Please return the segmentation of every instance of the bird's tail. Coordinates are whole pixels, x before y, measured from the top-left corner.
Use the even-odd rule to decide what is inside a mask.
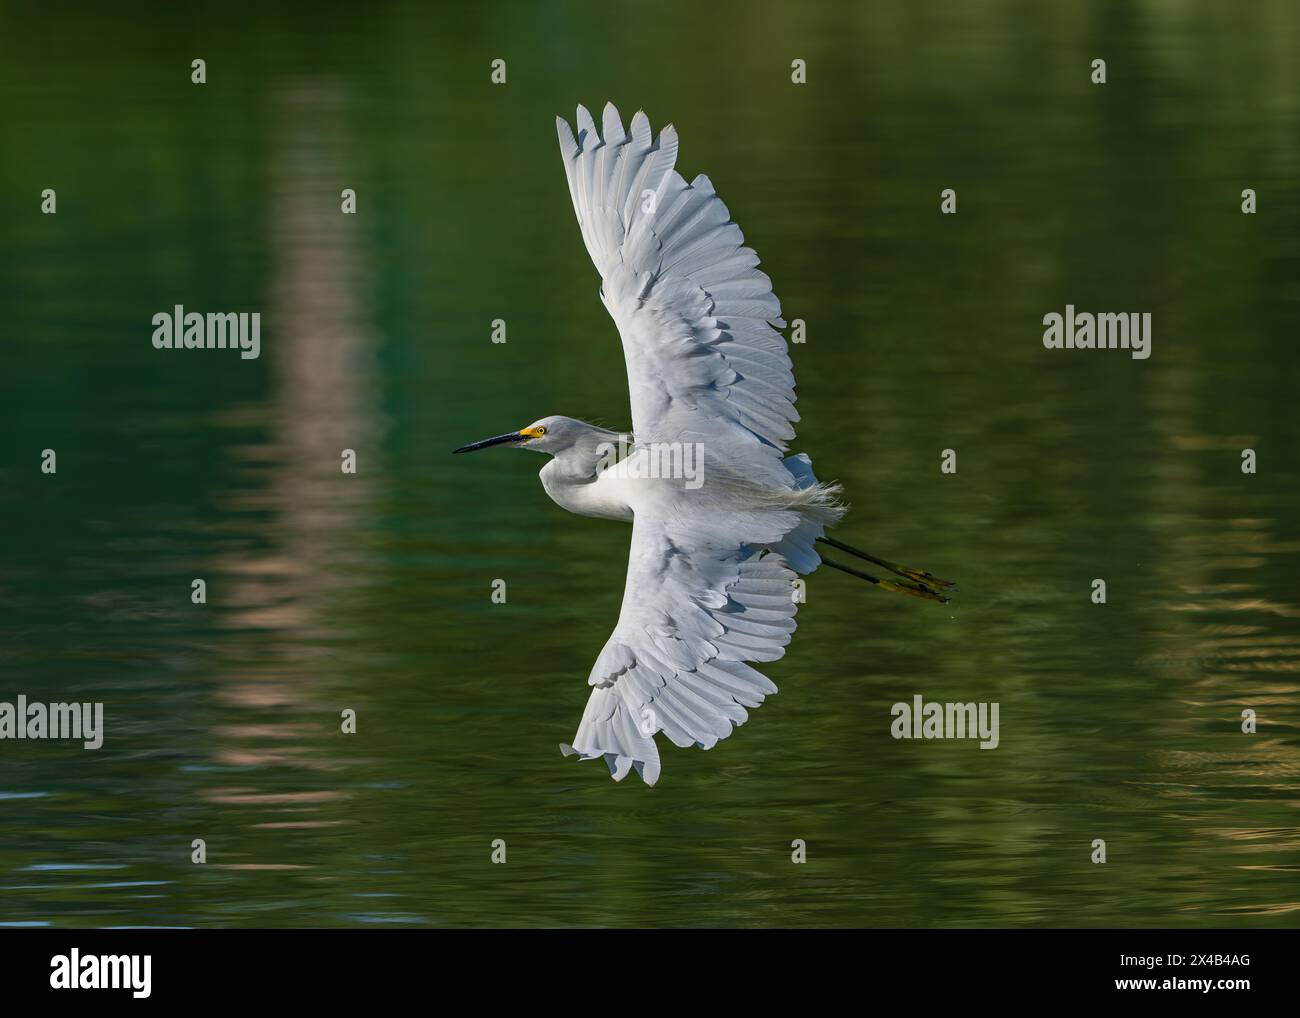
[[[779,493],[784,505],[798,513],[799,522],[773,549],[784,557],[796,572],[803,574],[813,572],[822,561],[814,546],[828,528],[837,525],[850,507],[841,500],[842,488],[838,482],[827,483],[818,481],[813,472],[811,460],[806,454],[797,454],[785,458],[784,464],[794,480],[794,488]]]

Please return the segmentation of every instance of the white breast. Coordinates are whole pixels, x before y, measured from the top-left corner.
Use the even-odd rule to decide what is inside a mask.
[[[557,460],[552,460],[543,467],[539,475],[546,492],[556,504],[573,513],[585,516],[621,520],[631,522],[634,517],[630,502],[627,479],[609,471],[598,474],[594,480],[583,479],[575,480],[566,476]]]

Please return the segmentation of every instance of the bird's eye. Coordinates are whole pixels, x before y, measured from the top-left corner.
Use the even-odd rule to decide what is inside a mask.
[[[546,434],[546,429],[544,426],[540,426],[537,431],[539,437]]]

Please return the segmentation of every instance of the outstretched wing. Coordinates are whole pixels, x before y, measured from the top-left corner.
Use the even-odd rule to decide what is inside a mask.
[[[637,112],[627,133],[613,104],[605,105],[602,138],[588,110],[578,106],[576,137],[566,120],[556,119],[570,190],[584,242],[602,278],[601,296],[621,334],[628,375],[633,428],[637,442],[702,442],[711,456],[739,464],[754,481],[790,482],[780,462],[797,420],[792,367],[784,337],[776,330],[785,326],[770,280],[705,175],[688,184],[674,169],[678,143],[671,125],[654,138],[646,114]]]
[[[619,620],[587,680],[593,689],[572,746],[560,747],[567,754],[604,758],[615,780],[620,780],[634,767],[648,785],[656,782],[661,767],[653,735],[661,731],[680,748],[695,744],[707,750],[737,727],[777,686],[745,662],[775,660],[781,657],[795,627],[794,573],[781,555],[727,538],[723,525],[710,523],[707,517],[686,520],[638,513],[634,522],[625,592]]]

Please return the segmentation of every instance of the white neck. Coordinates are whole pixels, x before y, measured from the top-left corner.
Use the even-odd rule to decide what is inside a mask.
[[[592,442],[588,448],[576,445],[559,453],[543,467],[539,474],[544,488],[554,502],[569,511],[585,516],[632,521],[633,515],[624,493],[613,472],[597,473],[603,455],[597,450],[598,442]],[[601,441],[608,442],[609,437],[602,437]],[[605,433],[609,436],[618,437],[615,433]]]

